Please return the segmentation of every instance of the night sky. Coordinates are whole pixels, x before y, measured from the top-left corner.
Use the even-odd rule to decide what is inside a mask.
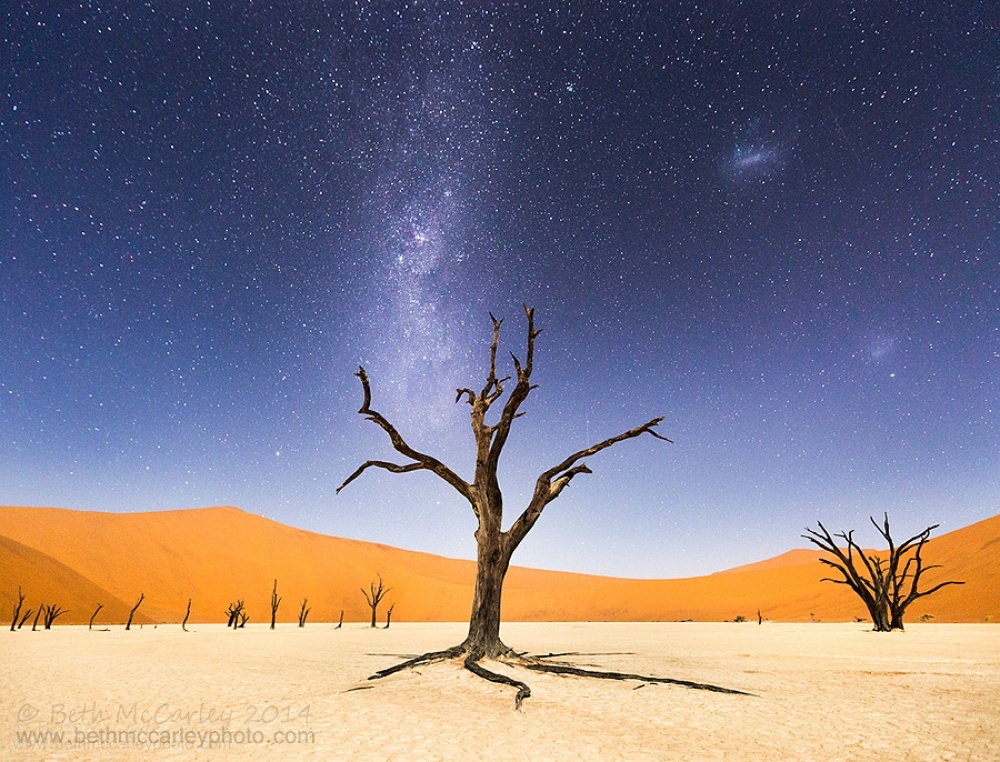
[[[7,3],[0,13],[0,503],[127,512],[231,504],[297,527],[458,557],[474,557],[474,516],[460,496],[430,474],[367,473],[337,496],[334,489],[366,458],[394,456],[382,431],[360,418],[359,362],[371,375],[374,403],[415,447],[436,455],[469,479],[473,461],[467,404],[454,404],[455,388],[484,384],[492,313],[503,318],[501,369],[526,345],[522,301],[534,306],[539,327],[533,392],[509,442],[502,471],[508,522],[521,511],[537,474],[577,450],[662,414],[671,445],[645,436],[600,454],[547,511],[513,558],[516,564],[626,576],[679,577],[719,570],[806,545],[798,535],[817,520],[876,539],[866,517],[887,511],[900,535],[940,522],[946,532],[1000,512],[1000,27],[990,3],[709,2],[705,3],[166,2]]]

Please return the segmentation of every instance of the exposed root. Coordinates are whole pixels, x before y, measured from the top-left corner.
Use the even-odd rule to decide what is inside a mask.
[[[626,673],[585,669],[574,667],[569,665],[522,658],[514,662],[519,665],[535,671],[600,679],[619,680],[637,680],[643,683],[670,684],[701,690],[728,694],[743,695],[749,696],[753,694],[712,684],[702,683],[678,679],[642,675],[634,673]]]
[[[511,652],[523,658],[543,659],[547,659],[570,656],[597,656],[620,655],[633,655],[635,652],[554,652],[543,654],[537,654],[530,657],[524,652]]]
[[[503,645],[497,659],[503,663],[516,667],[520,666],[534,671],[599,679],[627,681],[634,680],[642,683],[635,688],[640,688],[647,684],[670,684],[695,689],[727,694],[750,696],[754,694],[711,684],[678,679],[619,672],[585,669],[565,663],[553,662],[544,660],[556,656],[582,655],[574,652],[553,653],[532,657]],[[374,673],[367,679],[375,680],[424,664],[462,658],[462,667],[486,681],[512,686],[517,689],[515,708],[520,709],[522,702],[531,695],[530,687],[525,683],[512,677],[489,670],[478,663],[484,656],[469,651],[465,643],[441,651],[431,652],[415,657]]]
[[[372,680],[382,678],[400,671],[414,667],[423,664],[446,660],[464,655],[465,650],[462,644],[442,651],[430,652],[413,658],[393,666],[376,672],[367,679]]]
[[[518,689],[515,699],[515,709],[519,710],[524,699],[529,697],[531,693],[530,687],[525,683],[505,675],[488,670],[483,667],[470,655],[464,660],[463,664],[464,668],[482,678],[491,682],[510,685]]]

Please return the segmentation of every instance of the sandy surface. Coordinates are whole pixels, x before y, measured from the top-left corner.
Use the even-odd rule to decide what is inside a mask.
[[[85,627],[61,627],[48,632],[0,632],[0,757],[12,759],[212,759],[245,758],[392,760],[542,759],[551,760],[1000,760],[1000,626],[913,623],[905,633],[877,634],[860,624],[588,623],[504,625],[505,643],[535,653],[577,651],[576,664],[711,683],[750,692],[753,696],[724,695],[673,686],[597,680],[515,671],[534,692],[519,712],[514,710],[513,689],[488,683],[448,662],[370,682],[364,678],[403,656],[446,647],[462,639],[464,624],[401,624],[385,630],[313,624],[302,630],[287,624],[272,632],[261,624],[236,632],[205,624],[186,634],[175,625],[89,633]]]

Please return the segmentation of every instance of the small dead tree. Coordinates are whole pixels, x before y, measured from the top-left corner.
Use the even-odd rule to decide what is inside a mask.
[[[240,611],[239,615],[239,619],[238,628],[245,628],[245,626],[249,620],[249,614],[245,609]]]
[[[21,629],[34,610],[29,607],[24,613],[21,618],[20,622],[18,624],[17,629]]]
[[[130,630],[131,625],[135,614],[144,599],[144,593],[141,592],[139,598],[136,603],[130,611],[128,619],[125,628],[126,631]]]
[[[271,618],[270,629],[275,630],[276,616],[282,598],[277,595],[277,581],[275,578],[271,600]]]
[[[12,632],[16,629],[25,598],[20,585],[18,588],[18,601],[13,609],[13,614],[10,629]]]
[[[302,629],[305,625],[307,616],[311,610],[310,608],[307,608],[307,604],[308,598],[304,598],[303,602],[302,602],[298,616],[298,626]]]
[[[389,608],[386,615],[386,623],[383,629],[389,629],[393,610],[395,604],[393,603]]]
[[[383,430],[395,451],[407,461],[399,463],[382,460],[366,460],[336,489],[338,493],[372,467],[397,474],[428,470],[455,490],[469,504],[478,524],[475,534],[477,549],[476,579],[468,633],[463,642],[446,650],[428,653],[373,674],[371,680],[426,663],[450,659],[460,660],[464,667],[483,679],[517,688],[515,707],[531,694],[527,684],[512,677],[485,669],[479,662],[484,659],[502,660],[528,669],[608,679],[640,679],[646,682],[681,683],[696,688],[738,693],[721,687],[668,679],[589,670],[554,663],[514,651],[500,640],[501,594],[512,555],[546,509],[578,475],[592,473],[585,460],[624,441],[648,435],[660,440],[671,441],[655,431],[663,419],[659,416],[626,431],[576,451],[545,470],[536,478],[532,496],[507,530],[503,529],[503,498],[498,476],[501,457],[515,420],[524,415],[521,406],[537,386],[532,381],[536,340],[540,333],[534,325],[534,310],[525,305],[527,336],[524,364],[511,352],[515,377],[497,375],[497,355],[502,321],[490,315],[493,327],[485,382],[478,392],[471,388],[457,388],[455,402],[468,403],[474,443],[474,472],[468,481],[441,460],[412,446],[385,416],[373,408],[371,384],[363,366],[355,374],[362,385],[363,401],[358,413]],[[493,422],[487,420],[495,404],[503,407]]]
[[[43,618],[44,629],[49,631],[56,618],[68,612],[53,604],[45,607],[45,612]]]
[[[334,629],[341,629],[342,627],[344,616],[344,610],[341,610],[338,624],[336,628]]]
[[[244,609],[244,601],[240,599],[231,603],[227,609],[226,613],[228,617],[227,626],[235,629],[239,626],[240,618]]]
[[[88,626],[88,630],[92,630],[94,621],[99,611],[103,608],[103,604],[99,603],[96,608],[89,620]]]
[[[383,598],[392,588],[384,588],[383,580],[378,574],[378,584],[377,589],[374,580],[370,584],[370,589],[366,591],[363,587],[361,590],[371,611],[371,628],[376,628],[377,607]]]
[[[36,631],[39,619],[42,615],[47,605],[42,604],[36,612],[33,622],[32,628],[32,632]]]
[[[951,580],[942,582],[926,590],[919,590],[920,578],[925,571],[940,567],[936,565],[925,566],[922,555],[924,545],[937,524],[930,526],[897,546],[891,537],[888,517],[886,513],[881,527],[872,516],[870,520],[889,547],[882,553],[866,553],[853,538],[854,531],[843,531],[832,534],[818,521],[819,531],[808,528],[802,537],[832,555],[834,559],[820,558],[820,562],[838,571],[842,578],[824,578],[823,581],[846,585],[860,598],[868,610],[875,632],[885,632],[904,629],[903,617],[910,604],[949,585],[959,585],[965,583]],[[845,545],[838,545],[837,538]]]
[[[192,603],[192,598],[189,598],[187,605],[186,613],[183,619],[182,624],[182,631],[187,632],[186,625],[190,615]]]

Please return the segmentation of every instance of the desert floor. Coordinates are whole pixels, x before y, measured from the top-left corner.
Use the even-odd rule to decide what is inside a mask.
[[[719,694],[676,686],[565,677],[504,668],[530,684],[533,694],[517,712],[512,688],[483,681],[453,663],[433,664],[369,683],[366,676],[406,656],[447,647],[463,639],[463,624],[395,624],[387,631],[351,624],[338,631],[330,624],[281,625],[273,632],[258,624],[235,632],[218,625],[193,625],[186,634],[176,625],[88,632],[85,627],[58,627],[48,632],[0,632],[0,757],[11,759],[199,759],[244,758],[398,760],[526,759],[531,760],[1000,760],[1000,627],[993,625],[911,624],[905,633],[875,634],[865,625],[750,623],[517,623],[503,626],[507,644],[534,653],[581,652],[567,659],[576,664],[710,683],[749,692],[752,696]]]

